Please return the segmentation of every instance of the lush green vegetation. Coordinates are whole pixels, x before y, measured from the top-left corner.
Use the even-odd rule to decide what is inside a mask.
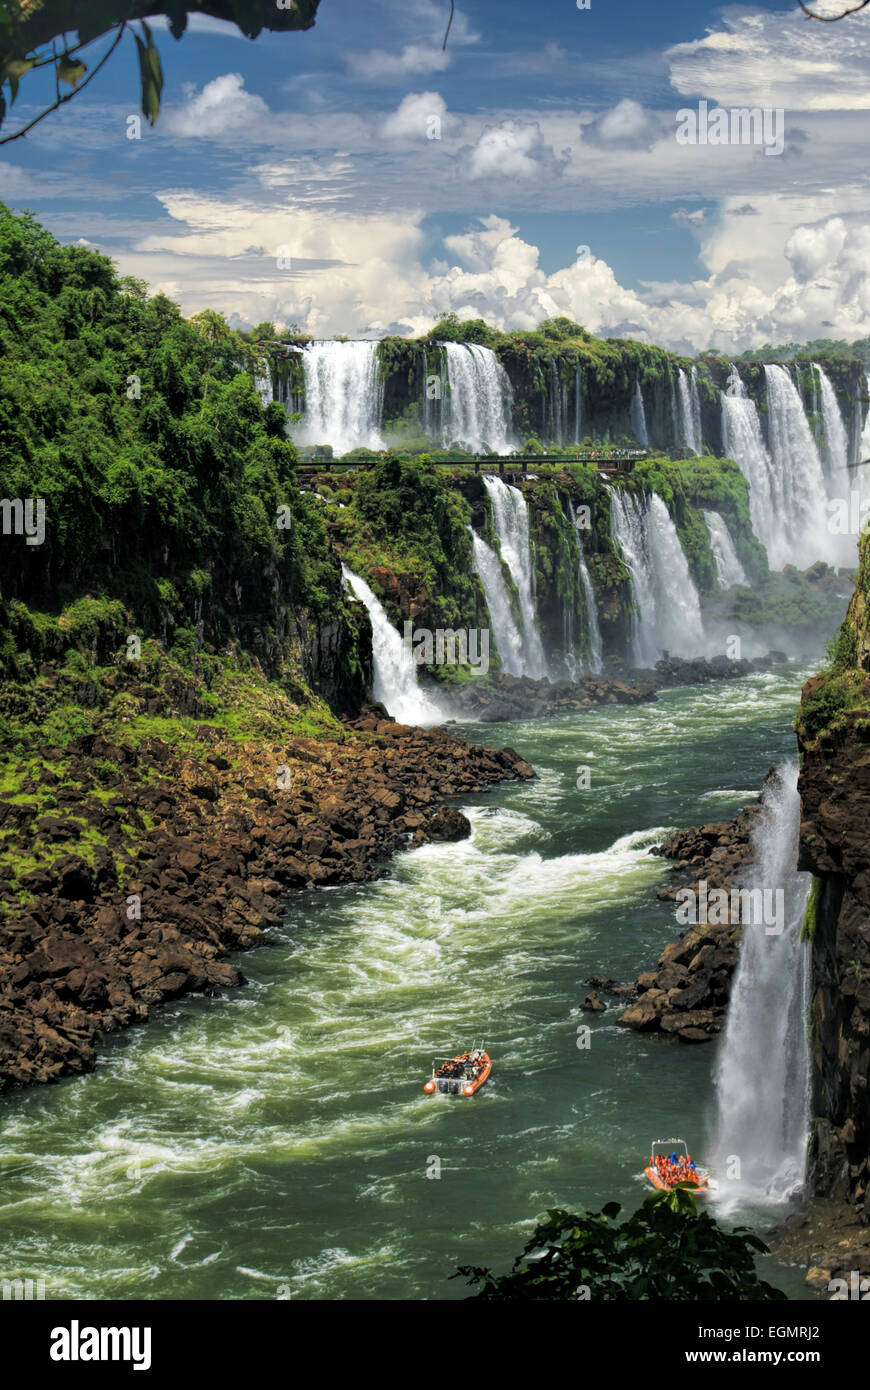
[[[845,618],[828,648],[829,666],[808,682],[795,723],[796,730],[803,745],[809,746],[822,737],[834,733],[845,724],[847,716],[854,714],[865,738],[870,727],[870,676],[868,672],[870,645],[870,532],[865,532],[859,540],[859,563],[854,593]]]
[[[820,358],[859,359],[870,372],[870,336],[848,343],[843,340],[815,339],[805,344],[791,343],[776,346],[766,345],[758,349],[747,350],[737,356],[734,361],[757,362],[777,362],[795,359],[810,362]]]
[[[60,245],[29,217],[16,218],[0,204],[0,487],[5,498],[45,499],[44,543],[30,546],[22,535],[4,544],[0,561],[0,651],[6,664],[22,649],[38,658],[64,650],[63,624],[78,630],[85,616],[74,606],[85,597],[115,604],[87,610],[87,621],[118,644],[123,628],[195,644],[267,641],[287,628],[286,609],[340,619],[343,609],[337,559],[329,546],[319,507],[296,487],[296,455],[279,405],[261,406],[253,381],[259,350],[212,311],[184,320],[176,306],[160,294],[149,298],[142,283],[118,277],[108,259],[82,247]],[[36,614],[28,619],[22,608],[24,597]]]
[[[457,1272],[479,1289],[473,1297],[493,1300],[602,1301],[670,1300],[765,1301],[784,1300],[787,1296],[759,1277],[753,1260],[768,1248],[748,1228],[724,1229],[682,1186],[669,1193],[650,1195],[630,1218],[617,1224],[620,1206],[610,1202],[597,1213],[551,1210],[538,1225],[508,1273],[497,1277],[487,1268],[464,1266]]]

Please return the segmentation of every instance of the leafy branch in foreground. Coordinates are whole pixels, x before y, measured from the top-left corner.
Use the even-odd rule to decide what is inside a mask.
[[[44,0],[37,5],[24,0],[0,0],[0,125],[17,97],[22,78],[44,69],[54,69],[55,100],[13,134],[0,137],[0,146],[22,137],[38,123],[83,90],[111,56],[134,21],[139,22],[142,34],[134,33],[139,69],[141,110],[152,126],[159,112],[163,83],[161,60],[145,17],[166,16],[173,38],[181,39],[191,13],[234,22],[246,37],[253,39],[264,29],[280,31],[309,29],[314,23],[320,0],[206,0],[197,3],[186,0],[79,0]],[[81,54],[91,43],[108,36],[110,44],[91,72]],[[72,89],[61,95],[61,83]],[[76,41],[70,44],[68,36],[76,33]]]
[[[634,1214],[618,1225],[615,1219],[622,1209],[618,1203],[607,1203],[600,1212],[577,1214],[557,1209],[548,1211],[546,1220],[541,1221],[507,1275],[495,1276],[489,1268],[462,1266],[452,1278],[464,1276],[470,1285],[481,1287],[472,1297],[486,1299],[629,1301],[634,1300],[707,1301],[784,1301],[786,1295],[758,1277],[753,1254],[768,1252],[764,1243],[748,1228],[725,1229],[701,1207],[683,1183],[669,1192],[651,1194]]]

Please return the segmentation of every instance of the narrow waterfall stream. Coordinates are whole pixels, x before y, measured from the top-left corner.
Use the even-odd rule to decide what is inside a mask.
[[[704,516],[717,569],[717,582],[720,588],[727,588],[736,585],[745,585],[747,581],[745,572],[737,554],[727,524],[720,513],[710,510],[704,510]]]
[[[524,674],[537,678],[546,677],[549,673],[537,624],[534,594],[534,569],[531,551],[528,509],[525,499],[519,489],[490,474],[483,474],[483,481],[489,495],[495,527],[502,556],[516,585],[522,619],[524,646]]]
[[[489,545],[472,530],[473,557],[475,570],[481,580],[488,609],[493,638],[502,662],[502,669],[505,673],[518,676],[524,674],[524,660],[523,639],[514,618],[499,558]]]
[[[636,381],[630,409],[630,418],[632,430],[638,443],[645,448],[649,446],[649,439],[645,408],[642,390],[639,380]]]
[[[800,1188],[804,1178],[809,1122],[809,1059],[808,1024],[811,946],[799,939],[811,877],[796,870],[800,811],[796,764],[786,764],[764,792],[765,818],[758,822],[753,838],[758,862],[743,886],[771,897],[744,927],[738,967],[733,982],[727,1024],[716,1070],[718,1116],[713,1155],[723,1207],[778,1203]]]
[[[764,440],[757,408],[739,374],[733,364],[726,388],[721,397],[723,451],[737,462],[749,485],[750,516],[755,534],[767,550],[771,568],[781,568],[789,547],[789,537],[782,535],[782,519],[775,505],[773,485],[773,464]]]
[[[634,618],[632,661],[636,666],[653,667],[665,649],[675,656],[690,657],[703,654],[705,642],[699,599],[675,526],[662,499],[654,492],[648,499],[611,489],[611,521],[613,533],[625,564],[631,574],[637,613]]]
[[[691,384],[684,370],[679,369],[677,395],[679,411],[679,436],[684,446],[697,456],[701,454],[700,429],[700,409],[696,376],[693,369]]]
[[[578,561],[578,573],[585,602],[583,617],[583,630],[587,643],[589,653],[588,668],[594,673],[599,673],[603,666],[603,644],[598,616],[596,599],[581,538],[576,524],[577,520],[573,504],[568,498],[568,509],[572,532],[577,551]]]
[[[418,683],[417,668],[412,652],[406,648],[399,633],[392,625],[383,607],[367,583],[342,564],[342,575],[355,597],[365,605],[371,621],[374,676],[372,695],[400,722],[427,726],[442,722],[445,716],[438,704],[422,691]]]

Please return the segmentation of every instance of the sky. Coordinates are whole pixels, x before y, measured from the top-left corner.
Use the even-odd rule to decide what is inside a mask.
[[[88,89],[22,139],[0,147],[0,198],[17,211],[29,210],[62,241],[93,246],[192,314],[212,307],[238,328],[269,320],[320,336],[423,333],[448,310],[508,330],[533,329],[542,319],[563,313],[597,334],[656,342],[677,352],[728,351],[821,337],[856,339],[870,332],[870,9],[832,25],[807,21],[794,0],[719,6],[698,0],[590,0],[458,0],[446,50],[442,47],[450,0],[324,0],[310,31],[246,38],[231,24],[196,16],[179,42],[159,19],[152,24],[166,79],[161,116],[135,139],[139,71],[129,35]],[[701,128],[701,103],[709,113],[755,106],[769,113],[755,143],[687,143],[685,110]],[[42,77],[25,80],[2,135],[39,113]],[[816,0],[819,13],[838,13],[846,0]],[[93,65],[106,45],[97,42],[84,57]]]

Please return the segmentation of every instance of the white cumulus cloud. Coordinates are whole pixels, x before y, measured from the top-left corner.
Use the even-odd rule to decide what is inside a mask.
[[[439,139],[457,124],[448,114],[445,100],[436,92],[409,93],[404,97],[395,112],[391,113],[382,124],[380,128],[381,135],[388,139],[432,140]]]
[[[271,113],[262,98],[246,90],[240,73],[226,73],[207,83],[200,92],[191,96],[184,106],[172,108],[165,113],[164,128],[171,134],[184,137],[223,138],[230,136],[245,136],[260,123],[269,119]]]

